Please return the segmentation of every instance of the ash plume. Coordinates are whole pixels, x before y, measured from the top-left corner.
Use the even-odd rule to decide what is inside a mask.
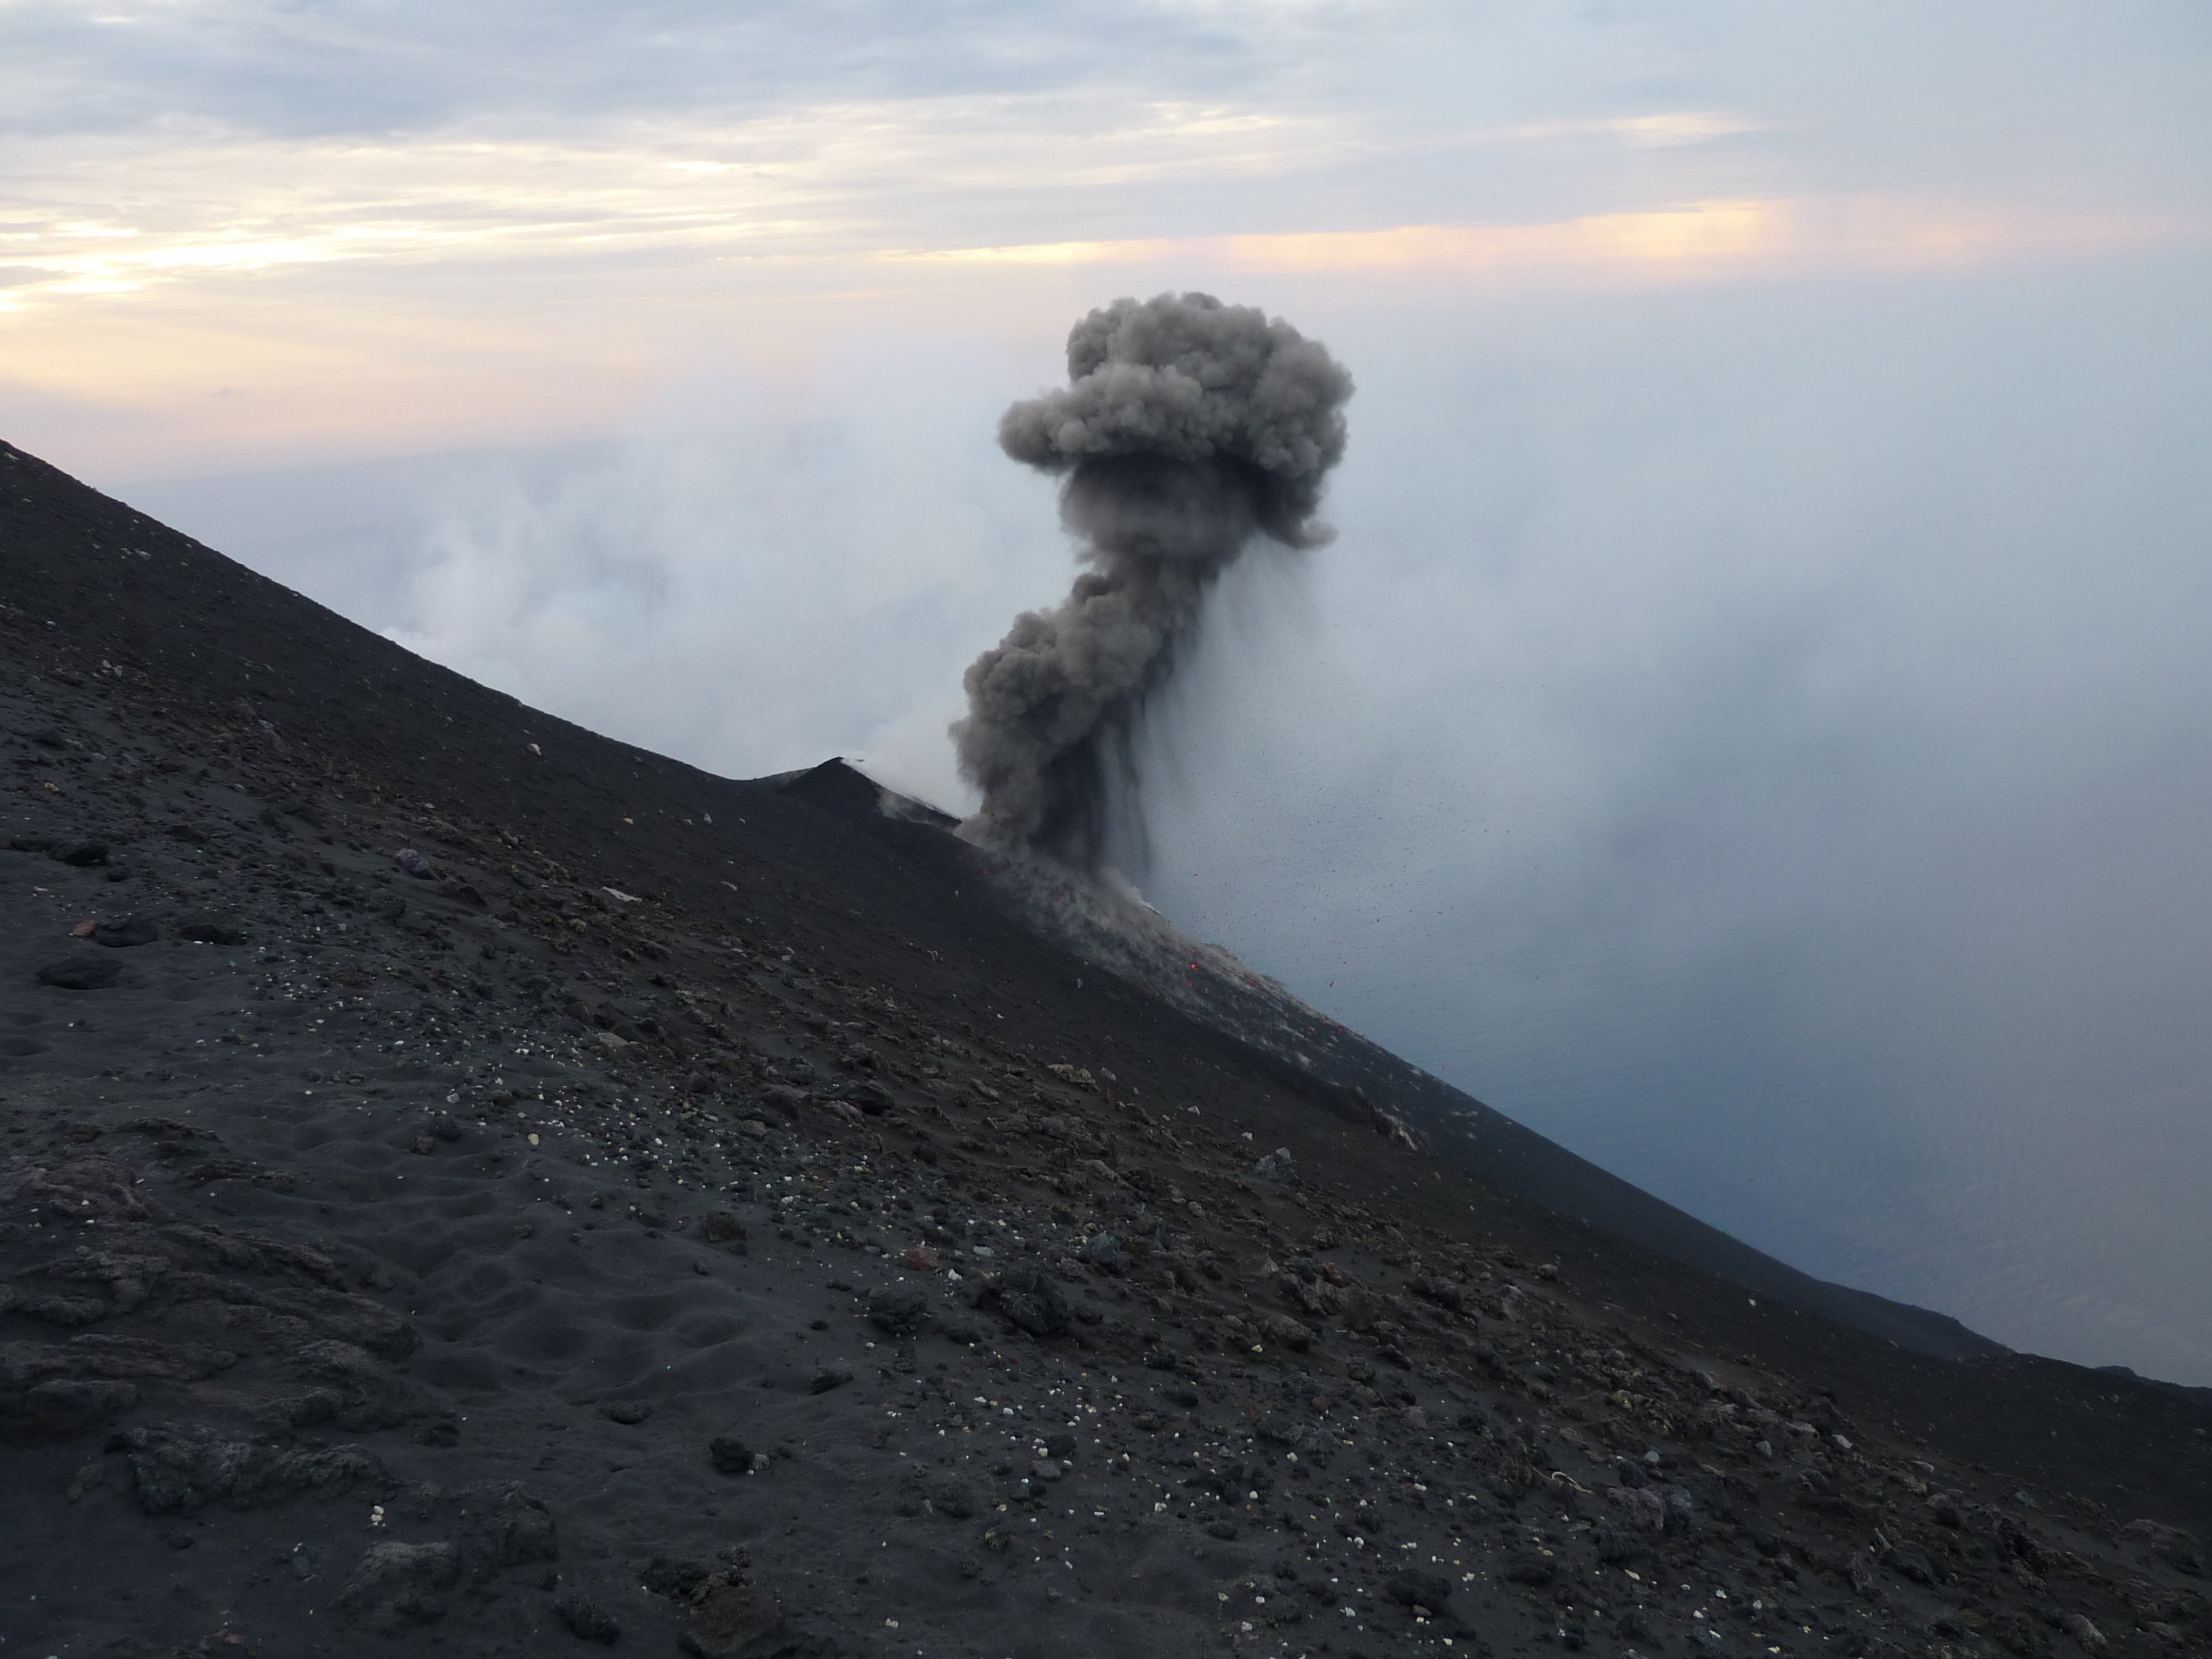
[[[1120,301],[1090,313],[1069,334],[1067,386],[1012,405],[1001,420],[999,441],[1010,458],[1066,477],[1060,510],[1086,568],[1056,609],[1022,613],[1004,639],[967,669],[968,714],[951,726],[960,770],[984,798],[963,832],[989,845],[1038,850],[1085,868],[1098,861],[1110,784],[1109,751],[1126,749],[1130,729],[1220,574],[1259,538],[1296,548],[1319,545],[1330,533],[1314,521],[1327,472],[1342,455],[1351,377],[1324,349],[1279,319],[1196,293]]]

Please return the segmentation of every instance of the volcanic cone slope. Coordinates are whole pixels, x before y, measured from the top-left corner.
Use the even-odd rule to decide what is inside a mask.
[[[1601,1182],[1579,1218],[1425,1152],[1413,1107],[1375,1078],[1321,1077],[1227,1015],[1111,973],[1046,936],[983,855],[843,769],[733,783],[589,734],[429,665],[14,450],[0,447],[0,1638],[21,1652],[854,1655],[1604,1653],[2173,1653],[2206,1647],[2207,1412],[2179,1391],[2017,1354],[1920,1354],[1625,1240]]]

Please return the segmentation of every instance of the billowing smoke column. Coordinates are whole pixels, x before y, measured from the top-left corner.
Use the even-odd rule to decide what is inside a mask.
[[[1011,458],[1068,477],[1061,497],[1062,522],[1079,538],[1086,569],[1056,610],[1021,614],[1006,637],[966,671],[969,713],[951,728],[962,773],[982,792],[982,805],[964,831],[985,843],[1037,849],[1086,868],[1097,861],[1103,832],[1108,743],[1122,738],[1216,578],[1260,535],[1296,548],[1320,544],[1329,532],[1314,521],[1326,473],[1342,455],[1351,378],[1322,346],[1258,310],[1191,294],[1119,301],[1084,318],[1068,337],[1069,386],[1012,406],[1001,421],[999,441]]]

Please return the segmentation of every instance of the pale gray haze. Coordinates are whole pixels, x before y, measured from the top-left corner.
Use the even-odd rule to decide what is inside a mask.
[[[1051,477],[1000,452],[1002,413],[1066,381],[1069,327],[1115,299],[1200,291],[1289,320],[1358,380],[1318,548],[1264,541],[1224,572],[1129,736],[1146,804],[1148,897],[1349,1024],[1649,1189],[1813,1272],[1941,1309],[2014,1346],[2212,1383],[2212,9],[2176,3],[1112,3],[76,5],[0,2],[0,433],[434,659],[591,726],[738,775],[851,756],[890,783],[972,811],[947,731],[963,709],[963,673],[1022,613],[1059,605],[1078,567]]]

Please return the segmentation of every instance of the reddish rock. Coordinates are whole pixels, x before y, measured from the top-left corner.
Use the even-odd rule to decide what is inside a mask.
[[[721,1583],[708,1589],[695,1607],[678,1638],[683,1650],[698,1659],[746,1659],[768,1649],[783,1626],[782,1612],[775,1599],[754,1587]]]

